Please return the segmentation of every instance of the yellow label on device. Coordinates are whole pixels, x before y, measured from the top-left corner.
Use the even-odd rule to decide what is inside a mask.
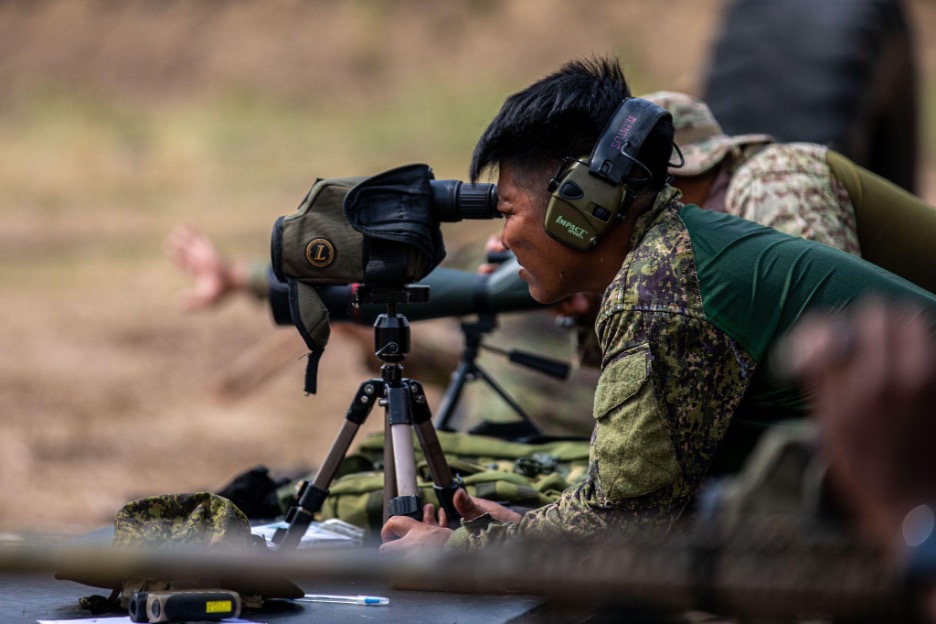
[[[216,601],[210,601],[206,602],[206,613],[217,613],[232,612],[232,601],[228,600],[218,600]]]

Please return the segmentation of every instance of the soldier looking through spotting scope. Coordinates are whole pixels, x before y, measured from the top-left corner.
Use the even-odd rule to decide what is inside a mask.
[[[528,513],[514,522],[497,522],[500,511],[475,519],[454,532],[437,523],[428,509],[423,523],[410,518],[392,517],[383,528],[383,552],[402,552],[419,546],[480,547],[518,536],[541,538],[607,533],[626,535],[649,529],[668,531],[690,505],[704,476],[738,467],[764,429],[786,419],[802,417],[809,407],[806,397],[793,383],[777,381],[768,356],[775,341],[808,310],[845,307],[862,295],[874,293],[883,298],[909,300],[926,309],[936,310],[936,296],[880,268],[825,245],[793,237],[739,218],[682,204],[667,171],[673,148],[673,124],[669,113],[647,101],[633,101],[620,65],[610,58],[574,61],[510,97],[477,142],[472,161],[472,180],[496,167],[500,210],[504,217],[503,240],[521,264],[520,275],[537,301],[551,304],[580,291],[603,295],[595,326],[601,351],[602,373],[594,400],[595,426],[588,477],[554,503]],[[639,121],[620,158],[606,150],[601,138],[616,133],[621,114],[635,114]],[[590,229],[585,239],[572,236],[559,219]]]

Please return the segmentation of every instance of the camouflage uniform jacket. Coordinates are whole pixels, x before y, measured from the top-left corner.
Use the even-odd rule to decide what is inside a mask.
[[[707,209],[741,217],[787,234],[822,243],[861,258],[861,251],[858,238],[854,203],[844,185],[834,175],[827,161],[828,149],[824,146],[808,143],[790,143],[784,144],[759,142],[742,147],[735,147],[713,184],[702,206]],[[600,346],[596,341],[593,329],[588,323],[579,323],[576,340],[581,365],[595,367],[601,365]]]
[[[716,182],[703,207],[733,214],[792,235],[823,243],[860,257],[861,253],[856,225],[855,208],[846,188],[834,175],[826,159],[828,149],[824,146],[810,143],[752,145],[742,149]]]
[[[660,193],[653,209],[638,219],[625,262],[604,296],[596,325],[603,357],[602,371],[594,401],[595,426],[592,435],[589,474],[583,482],[565,491],[557,502],[527,513],[519,524],[492,524],[483,531],[460,529],[449,540],[448,547],[481,546],[515,534],[532,537],[547,537],[565,534],[579,536],[609,530],[622,535],[649,528],[667,530],[692,499],[754,372],[755,361],[733,340],[706,320],[688,232],[679,217],[678,191],[671,188]]]

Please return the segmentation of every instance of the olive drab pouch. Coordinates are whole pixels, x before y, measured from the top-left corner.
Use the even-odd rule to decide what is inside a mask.
[[[370,537],[378,535],[383,521],[383,488],[384,478],[382,470],[349,474],[335,481],[321,511],[322,520],[336,518],[365,529]],[[464,487],[470,495],[496,501],[510,506],[531,509],[543,506],[558,498],[558,491],[540,492],[529,479],[519,474],[486,470],[482,467],[465,462],[451,462],[450,467],[459,474]],[[427,464],[422,461],[417,467],[417,484],[422,502],[439,506]]]
[[[317,180],[294,214],[278,218],[272,237],[272,265],[277,278],[289,285],[289,304],[292,320],[310,349],[305,386],[306,392],[315,393],[318,362],[328,341],[330,332],[329,313],[316,288],[320,286],[347,284],[365,284],[373,288],[398,288],[423,278],[445,258],[445,251],[438,219],[433,213],[431,182],[433,175],[427,164],[411,164],[366,178],[356,177]]]
[[[584,479],[588,468],[589,444],[588,440],[565,440],[535,444],[516,443],[479,435],[438,431],[437,435],[452,473],[460,479],[469,494],[504,504],[520,511],[541,507],[558,499],[562,491]],[[322,520],[336,518],[366,529],[372,537],[378,535],[383,521],[383,433],[379,432],[363,438],[355,454],[347,455],[340,467],[320,513]],[[417,442],[413,451],[417,464],[417,483],[423,503],[438,504],[427,464]],[[281,505],[285,510],[295,503],[295,486],[280,488]]]
[[[229,499],[206,492],[196,492],[148,497],[130,502],[116,513],[112,548],[173,548],[181,545],[212,550],[228,549],[251,556],[264,556],[268,549],[263,540],[252,535],[247,517]],[[223,588],[238,592],[244,608],[259,608],[264,598],[293,598],[303,596],[303,590],[283,577],[260,577],[239,571],[236,576],[220,573],[211,577],[180,574],[170,578],[158,573],[126,578],[111,571],[96,573],[82,570],[60,570],[54,577],[112,590],[110,597],[94,596],[79,599],[80,606],[95,613],[117,610],[126,611],[129,599],[134,592]]]

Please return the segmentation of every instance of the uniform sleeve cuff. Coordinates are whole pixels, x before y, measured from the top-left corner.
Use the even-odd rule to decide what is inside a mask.
[[[445,545],[446,548],[459,549],[464,549],[469,547],[469,541],[472,536],[478,535],[488,528],[495,521],[487,512],[472,520],[468,521],[462,519],[460,528],[456,529]]]
[[[460,527],[453,532],[444,545],[444,549],[462,550],[468,548],[468,544],[471,534],[467,527]]]

